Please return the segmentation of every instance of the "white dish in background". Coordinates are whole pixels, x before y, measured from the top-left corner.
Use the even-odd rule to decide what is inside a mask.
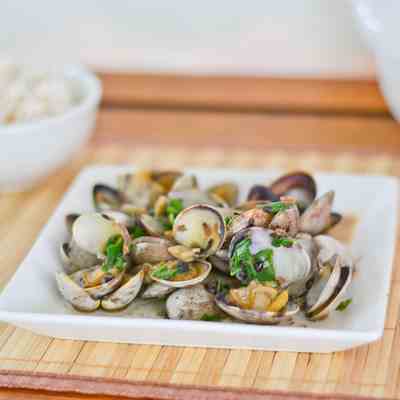
[[[70,80],[81,101],[62,114],[30,122],[24,122],[0,126],[0,191],[21,191],[29,188],[37,181],[65,163],[88,139],[93,129],[98,107],[101,97],[101,84],[95,75],[80,67],[67,67],[60,74]]]
[[[0,296],[0,319],[22,328],[29,329],[37,333],[61,338],[136,343],[258,349],[305,352],[329,352],[342,350],[374,341],[382,337],[389,294],[396,235],[398,192],[398,181],[392,177],[324,174],[315,174],[320,193],[332,189],[336,191],[335,210],[344,214],[357,215],[358,221],[351,247],[354,256],[360,259],[357,268],[357,273],[347,294],[354,301],[345,312],[335,312],[327,320],[313,323],[308,328],[275,326],[262,326],[232,323],[131,318],[128,311],[117,314],[98,311],[92,314],[79,313],[66,305],[56,287],[54,272],[62,269],[58,253],[58,245],[68,237],[63,221],[66,213],[92,210],[91,189],[96,182],[114,184],[117,175],[132,169],[131,167],[95,166],[86,169],[79,175],[14,276]],[[200,185],[205,186],[227,179],[240,183],[243,197],[252,184],[263,182],[278,175],[263,171],[256,172],[226,169],[188,169],[198,176]]]

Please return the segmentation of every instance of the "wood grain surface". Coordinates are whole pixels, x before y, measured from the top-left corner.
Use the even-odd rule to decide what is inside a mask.
[[[231,165],[251,167],[272,166],[279,168],[292,168],[300,165],[307,169],[400,174],[400,165],[396,157],[400,152],[400,127],[390,116],[374,82],[289,80],[257,78],[212,78],[139,75],[133,76],[103,74],[104,99],[95,134],[86,149],[65,168],[54,174],[33,190],[22,194],[0,196],[0,241],[4,250],[0,255],[1,274],[0,285],[6,282],[27,252],[40,229],[46,221],[72,179],[84,164],[100,161],[115,163],[127,161],[146,166],[155,164],[170,168],[178,160],[181,165]],[[374,344],[350,351],[330,355],[194,349],[132,346],[68,341],[64,343],[0,324],[0,369],[8,369],[121,378],[132,380],[147,379],[178,384],[215,385],[222,387],[250,387],[295,392],[299,390],[305,393],[345,393],[352,395],[400,397],[400,358],[395,350],[400,346],[398,319],[400,299],[400,269],[396,268],[384,339]],[[15,389],[2,389],[0,398],[65,399],[92,398],[105,400],[112,397]],[[29,227],[29,234],[21,234],[21,227]]]

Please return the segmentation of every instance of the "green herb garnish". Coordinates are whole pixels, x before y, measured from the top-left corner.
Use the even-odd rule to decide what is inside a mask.
[[[177,198],[173,198],[169,200],[166,210],[166,212],[171,223],[173,223],[176,217],[183,209],[183,201]]]
[[[273,264],[273,249],[270,248],[259,251],[256,255],[252,255],[250,250],[251,240],[248,238],[241,241],[236,247],[230,264],[231,274],[233,276],[238,276],[243,272],[245,273],[248,281],[257,280],[261,282],[268,281],[275,281],[275,272]],[[257,271],[256,266],[262,266],[261,271]]]
[[[233,216],[225,216],[224,218],[224,222],[227,228],[229,228],[231,225],[233,221]]]
[[[293,205],[280,201],[275,201],[277,202],[272,202],[264,206],[264,210],[272,214],[276,214],[281,211],[284,211],[290,208]]]
[[[145,230],[141,227],[139,225],[135,225],[132,227],[128,228],[128,230],[132,239],[135,239],[146,235]]]
[[[207,314],[203,314],[203,315],[200,319],[203,321],[221,321],[221,316],[217,315]]]
[[[294,240],[287,237],[283,237],[277,236],[272,239],[272,246],[277,247],[281,247],[281,246],[289,248],[294,244]]]
[[[346,300],[345,300],[340,303],[339,304],[336,308],[337,311],[341,311],[341,312],[347,309],[348,306],[352,303],[352,299],[350,298]]]
[[[106,258],[102,265],[102,270],[106,272],[114,267],[122,271],[126,266],[126,262],[124,258],[123,251],[123,246],[124,242],[121,235],[115,235],[108,240],[105,246],[105,251],[104,251]]]
[[[165,264],[161,264],[156,270],[152,272],[152,275],[157,278],[164,280],[170,280],[175,277],[178,273],[178,270],[175,268],[170,268]]]

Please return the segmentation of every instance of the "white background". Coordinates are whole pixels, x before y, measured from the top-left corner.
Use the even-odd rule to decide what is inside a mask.
[[[124,0],[70,0],[66,1],[44,0],[0,0],[0,55],[12,56],[22,61],[50,63],[81,62],[103,70],[130,70],[173,71],[192,73],[231,73],[279,75],[353,76],[366,77],[373,75],[373,68],[371,56],[363,43],[352,18],[350,2],[345,0],[254,0],[249,2],[228,0],[178,1],[146,0],[142,1]]]

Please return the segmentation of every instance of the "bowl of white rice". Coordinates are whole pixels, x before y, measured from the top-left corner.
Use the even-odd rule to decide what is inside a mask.
[[[94,127],[101,95],[101,84],[95,75],[82,67],[71,66],[56,70],[28,66],[0,60],[0,191],[19,191],[28,189],[41,179],[67,162],[87,141]]]

